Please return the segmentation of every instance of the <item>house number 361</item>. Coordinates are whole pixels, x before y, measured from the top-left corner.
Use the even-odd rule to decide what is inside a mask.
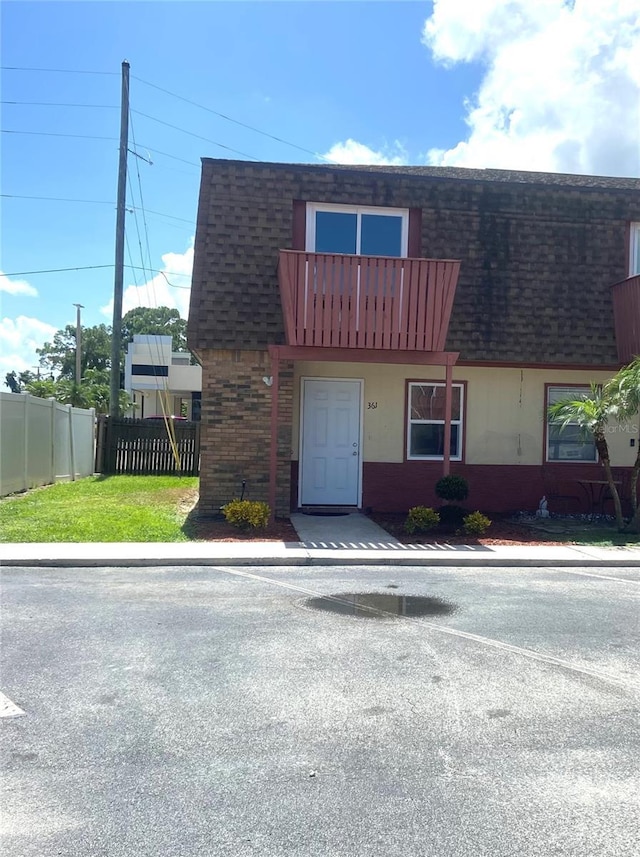
[[[368,402],[368,409],[376,409],[378,406],[377,400],[373,402]]]

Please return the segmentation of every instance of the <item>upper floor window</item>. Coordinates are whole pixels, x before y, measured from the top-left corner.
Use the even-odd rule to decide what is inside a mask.
[[[408,459],[442,459],[444,454],[445,403],[446,388],[444,383],[409,382],[408,389],[407,454]],[[458,383],[452,385],[452,401],[451,424],[450,455],[451,460],[462,460],[463,401],[464,386]]]
[[[375,256],[406,257],[408,242],[408,209],[392,209],[373,207],[359,207],[309,203],[307,207],[307,234],[306,246],[308,251],[320,253],[332,253]]]
[[[629,271],[629,276],[640,275],[640,223],[630,223],[630,248]]]
[[[547,391],[547,461],[564,461],[595,462],[597,458],[595,443],[592,436],[588,435],[580,425],[571,423],[564,427],[550,422],[548,414],[548,406],[564,400],[579,401],[589,396],[589,387],[581,386],[548,386]]]

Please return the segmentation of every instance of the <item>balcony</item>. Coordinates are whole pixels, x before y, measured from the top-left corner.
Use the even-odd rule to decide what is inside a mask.
[[[636,355],[640,355],[640,275],[636,275],[613,285],[612,290],[616,340],[618,355],[618,359],[623,363],[629,363]]]
[[[287,344],[293,346],[378,349],[400,351],[444,351],[447,333],[460,266],[460,261],[397,258],[315,253],[281,250],[278,271]]]

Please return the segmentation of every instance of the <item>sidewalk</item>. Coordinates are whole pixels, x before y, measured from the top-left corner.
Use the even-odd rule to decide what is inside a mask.
[[[39,566],[68,567],[91,566],[217,566],[388,565],[402,566],[572,567],[584,568],[627,567],[640,568],[640,546],[623,548],[557,545],[528,545],[500,546],[435,544],[429,545],[404,545],[391,537],[366,516],[353,514],[336,517],[319,517],[296,514],[290,517],[300,538],[300,542],[192,542],[170,543],[98,543],[0,544],[0,564],[10,566]]]

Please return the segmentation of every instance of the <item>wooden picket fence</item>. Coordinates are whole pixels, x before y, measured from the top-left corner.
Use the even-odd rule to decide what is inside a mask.
[[[178,462],[164,420],[150,420],[130,418],[112,418],[102,414],[98,419],[96,447],[96,471],[109,475],[118,474],[143,475],[156,474],[168,474],[188,476],[199,474],[200,445],[200,422],[174,421],[175,443],[178,455]]]

